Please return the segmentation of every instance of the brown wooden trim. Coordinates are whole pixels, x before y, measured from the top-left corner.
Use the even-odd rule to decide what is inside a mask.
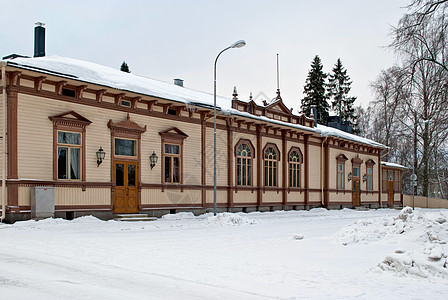
[[[233,167],[234,163],[233,158],[234,158],[233,147],[233,137],[232,120],[234,119],[229,118],[227,121],[227,126],[228,124],[227,131],[227,184],[229,188],[227,193],[227,197],[228,207],[233,207],[233,195],[232,191],[233,183]]]
[[[207,129],[206,129],[204,117],[205,117],[204,113],[201,113],[201,183],[204,187],[206,184],[206,170],[207,166],[206,155],[206,144],[207,142],[206,137],[206,133]],[[207,195],[206,190],[202,188],[201,192],[202,206],[206,205],[207,200],[206,193]]]
[[[7,164],[8,170],[7,179],[18,179],[18,94],[16,88],[12,87],[7,87],[7,148]],[[18,189],[17,185],[11,185],[7,187],[8,195],[7,202],[8,206],[18,206]],[[19,74],[17,74],[16,79],[10,74],[8,74],[10,79],[10,84],[15,82],[17,83],[18,78]],[[7,166],[3,166],[4,168]]]
[[[309,135],[305,135],[304,138],[304,153],[305,159],[304,163],[305,167],[305,181],[304,185],[305,191],[304,198],[306,207],[308,204],[309,206],[309,144],[308,146]]]
[[[382,177],[381,160],[381,153],[379,150],[378,157],[378,191],[379,189],[378,197],[378,201],[379,207],[382,207],[382,202],[381,198],[382,190]]]
[[[283,189],[282,194],[282,201],[283,205],[286,205],[287,201],[287,194],[288,180],[287,176],[288,176],[287,168],[289,164],[289,154],[287,158],[287,143],[286,139],[288,131],[283,129],[282,134],[282,151],[283,155],[282,172],[282,185]],[[299,187],[300,185],[300,179],[301,175],[299,178]]]
[[[85,188],[83,187],[92,188],[108,188],[112,187],[112,182],[100,182],[78,181],[74,181],[52,180],[43,180],[21,179],[17,179],[15,180],[7,180],[6,184],[10,184],[12,185],[16,184],[20,186],[47,186],[64,187]]]
[[[252,143],[249,139],[241,138],[240,138],[238,142],[235,145],[233,150],[234,152],[235,160],[235,164],[234,162],[235,167],[233,171],[235,175],[235,181],[234,186],[238,188],[245,187],[250,187],[254,186],[254,179],[253,175],[254,171],[254,158],[256,157],[255,148]],[[238,171],[237,162],[237,151],[238,147],[243,144],[247,144],[251,150],[251,160],[252,158],[251,167],[251,185],[238,185],[237,178],[237,169]]]
[[[258,125],[256,126],[257,134],[257,152],[258,156],[257,161],[257,186],[260,187],[263,185],[262,180],[262,164],[263,160],[262,149],[262,138],[261,134],[262,126]],[[262,199],[263,201],[261,189],[257,189],[257,205],[260,206],[262,205]]]
[[[56,206],[55,207],[55,211],[63,211],[82,210],[88,211],[91,210],[104,210],[111,211],[113,210],[113,206],[111,205],[66,205],[68,206],[62,205],[58,205]]]
[[[172,127],[158,133],[161,137],[161,149],[162,163],[161,182],[165,184],[166,183],[165,178],[165,149],[165,144],[170,144],[179,145],[180,149],[179,157],[180,159],[179,173],[180,181],[177,183],[169,183],[172,184],[183,184],[184,174],[183,170],[184,160],[184,146],[183,141],[189,136],[183,132],[179,129],[175,127]]]
[[[183,121],[184,122],[200,124],[201,120],[198,118],[190,118],[190,116],[176,116],[165,114],[161,112],[155,112],[151,109],[155,105],[162,106],[167,103],[158,102],[159,100],[147,100],[143,99],[139,101],[149,104],[147,109],[145,109],[121,106],[116,104],[102,101],[102,95],[114,97],[121,94],[104,92],[104,86],[99,89],[85,88],[85,91],[97,94],[97,100],[95,101],[85,98],[79,94],[80,98],[64,96],[61,93],[62,87],[68,83],[64,80],[60,81],[45,80],[49,84],[54,84],[56,92],[46,91],[47,90],[36,91],[36,89],[23,86],[19,87],[20,92],[33,95],[40,97],[44,97],[58,100],[76,103],[120,111],[131,112],[144,115],[149,115],[153,117]],[[344,151],[350,151],[365,154],[371,154],[373,153],[366,150],[373,149],[378,150],[381,148],[370,147],[366,145],[359,143],[358,150],[345,148]],[[135,96],[122,96],[130,102],[137,100],[138,97],[153,98],[153,96],[147,95],[142,95],[132,92]],[[76,89],[84,88],[85,84],[80,85],[69,85]],[[31,80],[35,80],[37,76],[23,75]],[[320,146],[318,142],[309,141],[310,145]],[[224,130],[225,125],[217,124],[217,128]],[[209,127],[213,126],[213,123],[207,122],[206,126]],[[160,98],[161,101],[171,101],[173,100]],[[255,131],[249,131],[246,133],[255,134]],[[273,137],[281,140],[281,136],[274,136]],[[286,125],[291,130],[301,130],[295,128],[293,129]],[[10,73],[21,73],[19,72],[7,72]],[[101,87],[100,85],[94,84],[93,85]],[[292,126],[297,124],[291,123]],[[239,131],[239,129],[234,130]]]
[[[278,187],[280,186],[278,178],[279,169],[280,165],[278,162],[279,162],[281,157],[281,153],[277,145],[273,143],[269,142],[267,143],[266,143],[262,151],[262,153],[263,163],[262,168],[264,168],[258,171],[262,173],[262,177],[263,179],[262,184],[259,184],[259,186],[262,186],[267,188],[266,184],[265,171],[265,162],[266,158],[265,157],[265,153],[268,148],[272,148],[276,151],[276,155],[277,159],[276,160],[277,164],[276,173],[275,175],[277,179],[277,181],[276,185],[271,187],[279,188]]]
[[[329,144],[327,140],[326,143],[322,146],[324,146],[324,161],[323,163],[325,164],[324,171],[324,196],[323,194],[324,202],[324,206],[327,207],[330,200],[330,196],[329,192],[330,184],[330,156]]]
[[[183,204],[179,206],[180,205],[170,204],[144,204],[141,206],[141,210],[145,210],[158,209],[160,210],[165,209],[192,209],[190,208],[202,209],[206,207],[196,204]],[[218,207],[220,204],[222,203],[218,203]]]

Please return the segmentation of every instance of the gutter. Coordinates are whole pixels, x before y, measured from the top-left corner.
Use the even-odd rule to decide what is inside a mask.
[[[1,78],[2,90],[2,124],[1,135],[2,145],[1,149],[2,171],[1,177],[2,183],[2,189],[1,204],[2,212],[0,220],[1,222],[5,219],[6,215],[6,156],[6,102],[7,98],[6,93],[6,62],[2,61],[0,63],[2,80]]]

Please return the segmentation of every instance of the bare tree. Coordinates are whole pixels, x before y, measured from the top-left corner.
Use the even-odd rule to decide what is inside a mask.
[[[398,52],[403,52],[407,54],[411,70],[415,68],[416,64],[422,61],[426,61],[436,65],[448,73],[447,41],[448,27],[447,20],[448,0],[414,0],[408,7],[409,12],[400,19],[398,26],[392,28],[393,41],[390,46]],[[409,44],[418,43],[426,49],[418,55],[409,51]]]

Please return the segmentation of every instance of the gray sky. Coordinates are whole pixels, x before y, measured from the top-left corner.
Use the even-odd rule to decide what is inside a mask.
[[[128,64],[132,73],[170,82],[175,78],[182,78],[186,87],[213,93],[213,63],[217,54],[236,40],[243,39],[248,43],[244,48],[229,50],[222,54],[218,63],[218,94],[230,98],[236,84],[240,99],[247,100],[251,91],[258,101],[265,97],[274,98],[276,89],[276,53],[280,55],[280,88],[284,102],[296,112],[300,107],[303,89],[312,59],[317,54],[322,60],[325,72],[330,72],[339,57],[353,82],[351,95],[359,97],[355,104],[367,105],[372,99],[369,83],[374,80],[381,70],[394,65],[394,53],[384,48],[390,41],[389,33],[391,25],[396,25],[410,0],[358,0],[284,1],[280,0],[238,1],[151,1],[130,0],[126,1],[52,1],[48,0],[32,1],[2,1],[2,8],[0,43],[0,56],[15,53],[33,56],[34,23],[38,21],[46,23],[46,54],[69,57],[97,63],[118,69],[124,59]]]

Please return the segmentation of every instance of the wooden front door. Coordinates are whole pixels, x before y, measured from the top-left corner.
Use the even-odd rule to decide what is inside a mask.
[[[352,198],[353,206],[360,206],[360,180],[358,179],[353,179],[352,190]]]
[[[138,164],[137,162],[116,161],[114,164],[114,179],[115,183],[114,202],[114,213],[138,213]]]
[[[388,184],[388,205],[389,207],[393,207],[394,205],[394,183],[393,181],[389,181]]]

